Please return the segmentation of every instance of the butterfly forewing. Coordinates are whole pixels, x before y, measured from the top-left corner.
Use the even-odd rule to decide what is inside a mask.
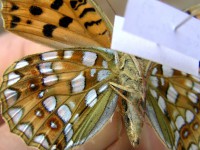
[[[185,10],[187,13],[197,18],[198,19],[200,19],[200,4],[196,4],[198,5],[193,6],[188,9]]]
[[[115,109],[118,97],[109,86],[108,82],[112,81],[115,82],[116,76],[113,71],[114,68],[110,68],[115,64],[113,53],[105,53],[106,49],[102,49],[84,48],[73,48],[75,49],[58,50],[29,56],[18,61],[8,68],[3,77],[3,82],[1,88],[1,93],[2,113],[9,125],[12,132],[16,133],[22,137],[28,145],[32,145],[42,149],[56,148],[60,149],[69,148],[81,144],[98,132],[105,123],[110,117]]]
[[[69,46],[95,46],[110,47],[112,28],[110,23],[108,19],[100,12],[100,8],[91,0],[81,0],[83,1],[75,0],[63,0],[59,1],[55,0],[25,0],[27,1],[21,0],[16,1],[14,0],[7,0],[3,2],[3,8],[2,12],[4,20],[5,28],[10,31],[19,35],[41,43],[58,48],[61,48]]]
[[[200,78],[181,72],[165,66],[160,65],[156,65],[153,69],[151,75],[149,79],[149,88],[147,94],[147,109],[148,115],[151,121],[157,132],[161,138],[167,145],[171,149],[199,149],[200,129],[199,101],[200,91]]]

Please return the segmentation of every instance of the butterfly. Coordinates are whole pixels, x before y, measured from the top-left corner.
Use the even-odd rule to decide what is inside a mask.
[[[92,0],[47,0],[43,1],[39,0],[7,0],[3,2],[3,8],[2,12],[6,29],[14,33],[32,40],[60,49],[43,53],[30,55],[19,60],[12,64],[4,73],[0,91],[0,99],[2,107],[2,115],[9,125],[11,132],[21,136],[27,145],[36,147],[41,150],[46,149],[70,149],[82,144],[99,132],[104,125],[110,118],[115,110],[118,102],[121,102],[119,106],[123,117],[127,133],[130,141],[134,147],[138,145],[140,140],[140,136],[144,122],[144,117],[147,116],[158,135],[165,145],[170,149],[183,149],[194,150],[199,149],[200,127],[199,101],[200,91],[200,78],[153,62],[120,52],[109,49],[112,36],[112,25],[106,16],[96,3]],[[190,9],[186,12],[192,13],[197,10]],[[198,12],[194,14],[198,17]]]

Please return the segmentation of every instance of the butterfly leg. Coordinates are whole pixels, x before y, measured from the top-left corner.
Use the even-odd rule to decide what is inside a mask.
[[[119,89],[123,90],[130,93],[134,91],[129,88],[118,84],[117,84],[113,82],[109,82],[110,85],[113,90],[120,96],[125,100],[128,102],[126,103],[129,103],[133,105],[134,105],[133,102],[129,99],[121,92],[120,91]],[[140,111],[143,109],[140,108],[141,104],[141,102],[144,100],[139,100],[135,105],[136,105],[139,111],[138,110],[138,115],[143,116],[144,116],[144,113],[146,112]],[[136,110],[137,112],[137,109]]]
[[[109,82],[109,84],[122,90],[129,92],[134,92],[134,90],[132,89],[129,88],[131,87],[127,87],[113,82]]]
[[[123,119],[125,123],[126,131],[127,129],[127,134],[132,145],[135,147],[139,144],[139,141],[142,129],[143,123],[142,119],[141,118],[141,113],[139,107],[138,109],[138,105],[137,101],[133,101],[131,100],[120,92],[116,87],[120,88],[121,87],[123,91],[124,90],[128,88],[121,86],[119,86],[116,84],[110,83],[111,88],[120,96],[123,98],[121,108],[120,106],[123,117]]]

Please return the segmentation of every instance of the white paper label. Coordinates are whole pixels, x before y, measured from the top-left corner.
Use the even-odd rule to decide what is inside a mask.
[[[193,57],[188,56],[163,46],[160,46],[155,43],[136,36],[126,32],[123,30],[124,18],[117,16],[116,15],[115,19],[113,35],[112,42],[112,49],[116,49],[117,50],[144,58],[158,63],[163,64],[184,72],[192,74],[196,76],[198,75],[199,61],[196,59],[191,58]]]
[[[128,32],[141,37],[157,43],[164,46],[184,54],[200,60],[200,22],[197,18],[192,18],[185,23],[179,28],[175,31],[174,29],[184,20],[189,17],[189,15],[175,8],[156,0],[129,0],[126,12],[125,19],[124,29]]]

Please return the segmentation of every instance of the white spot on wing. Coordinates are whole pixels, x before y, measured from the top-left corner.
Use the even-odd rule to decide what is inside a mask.
[[[48,76],[44,78],[43,77],[43,82],[45,86],[49,86],[54,84],[57,83],[58,79],[59,78],[55,75],[52,75]]]
[[[22,60],[20,61],[16,64],[15,69],[23,68],[24,67],[29,65],[29,64],[26,60]]]
[[[174,104],[175,104],[177,99],[178,93],[174,87],[173,86],[169,86],[167,93],[167,97],[169,101],[170,102]]]
[[[52,73],[53,71],[51,67],[52,63],[50,62],[45,62],[47,63],[42,63],[38,65],[38,66],[40,73],[46,74],[47,73]]]
[[[43,97],[45,93],[44,91],[41,91],[38,95],[39,98],[43,98]]]
[[[51,112],[52,111],[56,108],[56,98],[53,96],[49,96],[51,97],[46,98],[43,102],[44,107],[48,110],[47,111]]]
[[[158,96],[156,91],[152,89],[150,89],[150,91],[153,97],[157,99]]]
[[[16,101],[18,97],[18,92],[14,90],[10,89],[6,89],[4,92],[5,97],[7,101],[8,106],[12,106]]]
[[[108,68],[108,64],[107,61],[103,60],[102,65],[104,68]]]
[[[175,71],[171,68],[167,66],[162,66],[163,74],[165,77],[172,77],[174,72]]]
[[[151,76],[150,78],[151,82],[154,87],[158,87],[158,78],[156,77]]]
[[[185,85],[190,88],[192,88],[192,84],[193,84],[191,80],[185,80]]]
[[[108,87],[108,84],[105,84],[101,86],[98,91],[100,93],[104,92]]]
[[[175,131],[175,145],[177,148],[179,140],[180,139],[180,135],[178,131]]]
[[[67,150],[71,148],[74,144],[74,143],[71,139],[67,144],[67,146],[63,149],[66,150]]]
[[[187,138],[189,134],[189,133],[186,129],[183,134],[184,137]]]
[[[36,110],[35,114],[37,117],[41,117],[42,115],[42,114],[41,110]]]
[[[178,116],[176,119],[176,122],[175,123],[178,130],[182,129],[181,128],[185,123],[185,122],[182,116]]]
[[[8,86],[15,84],[16,82],[20,80],[20,75],[17,74],[13,72],[11,72],[8,76]]]
[[[44,61],[51,60],[57,58],[58,58],[57,52],[49,52],[41,54],[41,55],[42,60],[46,60]]]
[[[158,100],[158,104],[160,108],[164,115],[166,112],[166,104],[163,98],[160,96]]]
[[[200,127],[199,126],[197,122],[194,126],[194,130],[196,130]]]
[[[79,114],[75,114],[77,115],[74,115],[74,120],[75,120],[79,118]]]
[[[177,130],[176,129],[175,125],[173,121],[172,122],[171,120],[170,125],[173,130]]]
[[[193,88],[194,91],[198,93],[200,93],[200,84],[196,83],[194,83]]]
[[[187,110],[186,113],[186,119],[187,123],[191,123],[194,118],[194,114],[189,110]]]
[[[105,79],[111,74],[109,70],[100,70],[98,73],[97,80],[100,81],[101,81]]]
[[[94,76],[96,72],[96,69],[91,69],[91,73],[90,71],[91,77],[95,77]]]
[[[17,129],[23,132],[29,139],[33,136],[32,127],[28,124],[21,124],[17,126]]]
[[[87,93],[89,94],[87,94],[85,99],[86,103],[86,106],[92,107],[96,104],[97,100],[97,94],[95,90],[93,88],[92,90]]]
[[[71,112],[68,106],[67,105],[64,105],[60,106],[57,112],[58,116],[66,123],[68,122],[71,117]]]
[[[65,138],[66,138],[66,142],[69,142],[69,139],[70,141],[73,135],[72,123],[71,125],[70,123],[68,124],[67,125],[64,130]]]
[[[188,73],[182,72],[180,73],[184,76],[188,75],[186,74]]]
[[[198,150],[198,146],[194,144],[191,144],[188,150]]]
[[[80,73],[80,74],[71,81],[72,89],[73,93],[75,93],[83,91],[83,90],[85,87],[85,77],[83,76],[83,72]]]
[[[165,85],[165,81],[164,78],[159,79],[161,80],[161,85],[164,86]]]
[[[52,129],[56,129],[58,127],[56,123],[52,121],[50,122],[50,126]]]
[[[64,58],[66,59],[70,59],[72,56],[73,55],[73,51],[65,51],[64,54]]]
[[[10,108],[8,111],[9,116],[11,117],[15,125],[16,124],[20,121],[20,120],[23,114],[23,113],[22,109],[18,108]]]
[[[152,75],[155,75],[157,73],[158,69],[156,68],[154,68],[152,72]]]
[[[51,148],[51,150],[56,150],[57,146],[55,145],[54,144]]]
[[[44,148],[49,149],[49,147],[50,147],[48,142],[44,135],[42,134],[43,135],[39,135],[34,138],[34,142],[41,144]]]
[[[188,95],[188,97],[191,101],[192,102],[195,104],[198,103],[198,98],[196,94],[189,92]]]
[[[97,54],[92,52],[84,52],[83,61],[82,63],[87,66],[93,66],[94,65],[97,58]]]
[[[69,106],[72,110],[75,106],[75,103],[72,101],[69,102]]]
[[[200,77],[198,76],[199,77],[195,76],[191,76],[192,78],[199,82],[200,82]]]

